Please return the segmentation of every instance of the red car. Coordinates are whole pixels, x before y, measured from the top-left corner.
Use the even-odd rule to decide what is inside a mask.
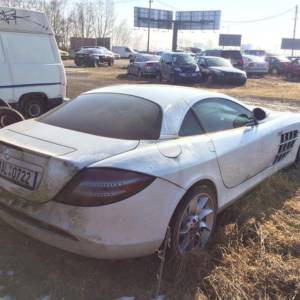
[[[285,68],[285,77],[289,80],[300,79],[300,57],[292,60],[291,63],[287,64]]]

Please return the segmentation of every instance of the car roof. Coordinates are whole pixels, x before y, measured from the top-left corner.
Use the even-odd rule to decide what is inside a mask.
[[[109,93],[129,95],[149,100],[157,104],[161,107],[163,114],[163,120],[161,132],[161,139],[178,136],[179,131],[183,120],[187,112],[196,102],[209,98],[225,98],[236,102],[247,108],[247,106],[228,96],[221,94],[200,89],[188,87],[166,85],[144,84],[133,84],[129,85],[120,85],[110,86],[92,90],[83,94]]]

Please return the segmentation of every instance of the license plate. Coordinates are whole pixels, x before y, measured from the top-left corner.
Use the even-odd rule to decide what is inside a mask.
[[[37,176],[37,172],[26,168],[21,167],[1,159],[0,160],[0,177],[2,177],[16,184],[31,190],[33,190],[35,186]]]

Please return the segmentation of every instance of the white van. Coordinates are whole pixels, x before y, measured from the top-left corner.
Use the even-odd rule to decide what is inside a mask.
[[[1,105],[9,105],[17,109],[26,117],[36,117],[48,110],[62,103],[66,95],[66,80],[64,68],[59,53],[54,34],[44,13],[27,10],[0,7],[0,99]]]
[[[121,58],[131,58],[135,56],[138,53],[131,48],[132,47],[118,46],[113,46],[112,48],[112,52],[113,52],[120,55]]]

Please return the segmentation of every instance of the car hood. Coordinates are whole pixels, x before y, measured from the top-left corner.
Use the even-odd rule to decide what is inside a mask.
[[[73,176],[80,170],[94,163],[134,149],[139,145],[139,141],[123,140],[97,136],[61,128],[46,124],[33,120],[27,120],[7,127],[0,130],[0,159],[7,160],[13,164],[20,167],[35,171],[37,175],[35,188],[30,190],[1,177],[0,178],[0,187],[5,190],[13,194],[31,201],[38,202],[44,202],[52,199]]]
[[[242,71],[236,68],[232,67],[209,67],[210,70],[214,70],[221,71],[227,73],[235,73],[244,74],[244,71]]]

